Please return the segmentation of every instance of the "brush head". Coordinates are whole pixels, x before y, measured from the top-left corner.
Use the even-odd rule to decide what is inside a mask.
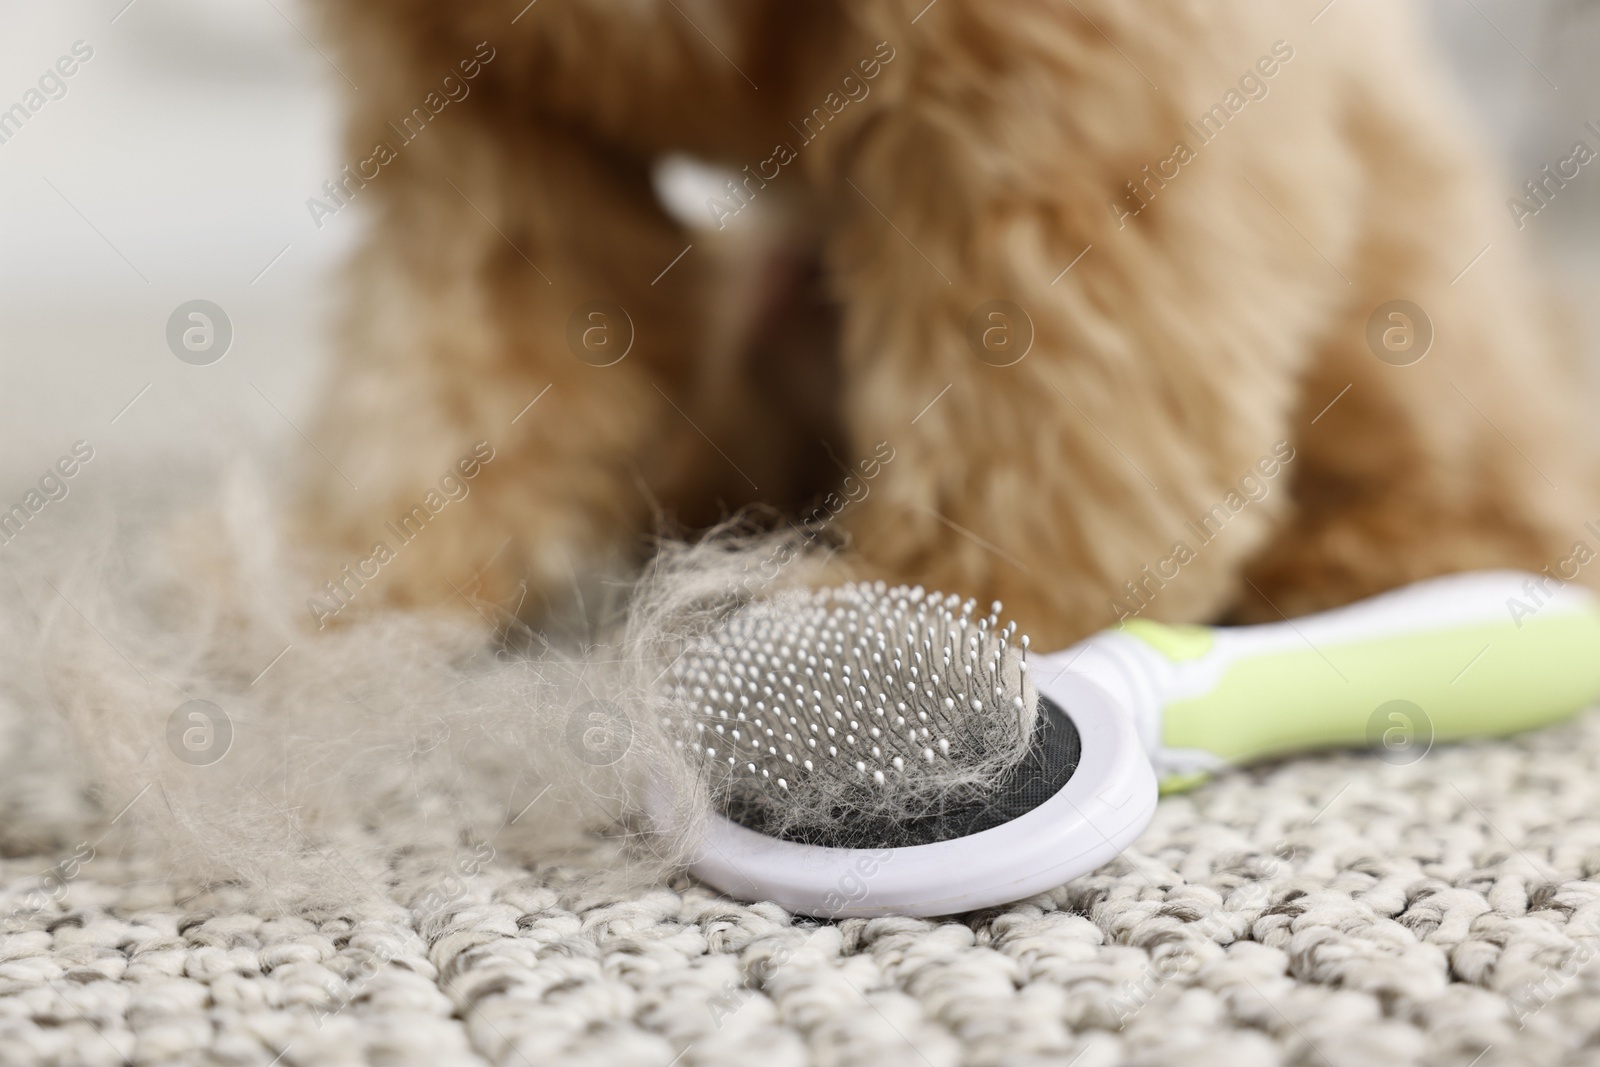
[[[976,603],[914,587],[888,587],[880,581],[807,592],[791,591],[743,606],[718,629],[692,643],[676,661],[669,693],[676,710],[664,723],[709,777],[713,804],[726,818],[769,837],[839,848],[890,848],[946,840],[993,827],[1037,806],[1059,789],[1077,766],[1077,736],[1068,717],[1038,695],[1027,672],[1026,638],[1017,639],[1015,623],[1001,625],[998,601],[986,616],[976,614]]]

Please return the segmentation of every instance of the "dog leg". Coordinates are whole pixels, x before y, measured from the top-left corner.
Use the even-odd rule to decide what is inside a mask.
[[[404,147],[359,194],[380,217],[356,258],[338,351],[320,414],[308,435],[319,451],[308,454],[298,523],[333,582],[315,593],[322,603],[470,606],[480,600],[538,614],[543,596],[643,549],[634,541],[657,497],[697,455],[698,438],[672,406],[691,376],[686,360],[699,303],[697,264],[673,262],[689,241],[656,206],[645,163],[605,151],[564,127],[519,116],[513,133],[504,114],[482,121],[464,108]]]
[[[1574,344],[1552,299],[1537,290],[1499,188],[1484,177],[1491,169],[1437,120],[1447,109],[1429,98],[1430,89],[1393,76],[1395,65],[1377,59],[1378,77],[1351,97],[1349,125],[1367,171],[1363,241],[1352,264],[1352,301],[1330,326],[1308,379],[1295,423],[1294,517],[1249,568],[1235,614],[1251,622],[1323,609],[1431,575],[1478,568],[1515,567],[1597,584],[1600,568],[1580,562],[1600,556],[1600,499],[1593,438],[1582,426]],[[1392,35],[1366,34],[1362,40],[1389,40]]]
[[[1055,648],[1133,614],[1164,620],[1195,620],[1214,615],[1234,597],[1239,567],[1281,519],[1287,493],[1248,500],[1263,466],[1281,467],[1298,374],[1310,350],[1298,338],[1326,301],[1326,265],[1308,251],[1288,265],[1262,262],[1257,241],[1212,241],[1218,213],[1237,214],[1241,227],[1280,240],[1281,220],[1230,167],[1222,148],[1163,194],[1149,220],[1125,221],[1107,206],[1123,188],[1092,161],[1161,159],[1182,129],[1131,66],[1070,5],[1057,12],[1060,26],[1017,22],[1000,9],[959,2],[931,10],[874,91],[894,106],[864,116],[855,137],[837,139],[836,201],[841,215],[829,258],[843,306],[843,410],[855,459],[893,452],[865,498],[840,512],[861,576],[916,582],[988,601],[998,596],[1036,640]],[[1128,113],[1142,99],[1152,111],[1124,121],[1093,123],[1084,115]],[[1131,22],[1118,40],[1140,60],[1145,38]],[[1075,92],[1041,96],[1039,84],[1073,84]],[[916,79],[917,95],[898,96],[897,78]],[[1095,64],[1097,81],[1078,76],[1076,64]],[[1109,34],[1116,9],[1097,4]]]

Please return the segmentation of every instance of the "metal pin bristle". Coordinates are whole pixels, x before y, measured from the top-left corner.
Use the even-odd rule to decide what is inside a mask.
[[[846,781],[880,793],[914,785],[941,770],[977,766],[1016,743],[1030,727],[1033,691],[1026,674],[1027,635],[1018,636],[1016,622],[1002,623],[998,600],[981,616],[977,602],[913,587],[888,587],[882,582],[786,594],[744,605],[719,629],[696,640],[673,664],[668,694],[677,708],[669,723],[713,772],[714,787],[738,793],[743,802],[789,804],[809,786],[827,789]],[[714,737],[719,749],[701,743]]]

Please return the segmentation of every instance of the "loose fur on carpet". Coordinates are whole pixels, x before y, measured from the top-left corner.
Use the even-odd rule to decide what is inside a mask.
[[[74,832],[70,811],[41,811],[50,796],[71,810],[74,791],[95,802],[85,818],[120,826],[130,848],[200,886],[238,885],[274,909],[350,905],[352,888],[389,899],[398,852],[438,852],[439,870],[498,849],[535,863],[614,837],[625,842],[625,860],[597,866],[591,876],[618,892],[683,869],[713,802],[713,766],[692,744],[706,672],[668,679],[736,611],[750,618],[783,617],[809,601],[827,557],[790,532],[758,535],[733,523],[694,543],[664,542],[642,575],[614,583],[621,603],[585,640],[558,644],[499,607],[462,597],[495,632],[448,612],[387,610],[310,626],[300,600],[316,581],[276,524],[272,493],[246,465],[226,473],[200,506],[157,479],[142,483],[143,495],[0,558],[11,595],[0,599],[0,732],[0,851],[18,852]],[[963,723],[963,736],[984,738],[985,759],[920,764],[861,799],[824,774],[797,776],[782,818],[820,833],[860,810],[888,819],[922,815],[952,793],[982,792],[1026,754],[1029,731],[1008,720]]]
[[[273,915],[225,888],[199,894],[168,882],[168,872],[120,855],[115,825],[92,846],[0,863],[0,1063],[94,1063],[639,1065],[860,1064],[876,1067],[960,1064],[1426,1065],[1600,1063],[1600,711],[1570,724],[1507,742],[1436,749],[1415,765],[1400,768],[1357,754],[1311,758],[1228,775],[1190,795],[1164,800],[1153,826],[1123,858],[1048,895],[948,921],[891,918],[816,925],[769,905],[735,905],[685,878],[620,894],[587,889],[583,871],[611,860],[604,842],[557,865],[522,866],[500,855],[427,849],[396,856],[390,904],[352,884],[347,905]]]

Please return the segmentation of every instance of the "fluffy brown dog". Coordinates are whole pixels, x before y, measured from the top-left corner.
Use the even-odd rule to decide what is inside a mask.
[[[1167,620],[1275,618],[1328,606],[1439,572],[1507,564],[1538,570],[1569,556],[1593,507],[1594,472],[1554,317],[1519,259],[1501,192],[1438,86],[1407,16],[1390,0],[1007,0],[536,0],[326,0],[337,63],[353,85],[348,168],[313,215],[364,205],[375,219],[354,266],[341,345],[315,438],[328,456],[310,466],[302,525],[339,576],[312,608],[320,623],[353,601],[425,604],[479,597],[513,608],[636,556],[662,516],[692,527],[755,501],[847,537],[854,572],[1003,600],[1036,638],[1057,646],[1132,613]],[[696,229],[674,220],[653,191],[652,166],[681,152],[735,171]]]

